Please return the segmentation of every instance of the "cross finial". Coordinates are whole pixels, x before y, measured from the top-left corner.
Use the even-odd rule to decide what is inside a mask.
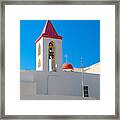
[[[83,67],[83,60],[82,55],[80,59],[80,65],[82,69]]]
[[[69,61],[67,61],[68,55],[67,54],[64,55],[66,63]]]

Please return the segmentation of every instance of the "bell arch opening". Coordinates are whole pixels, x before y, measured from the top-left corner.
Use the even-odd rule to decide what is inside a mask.
[[[58,71],[57,70],[56,57],[56,49],[55,42],[53,41],[51,41],[48,46],[48,71],[51,72],[49,71],[54,72]]]

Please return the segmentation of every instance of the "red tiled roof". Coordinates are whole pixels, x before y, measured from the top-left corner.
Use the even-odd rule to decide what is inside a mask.
[[[38,38],[35,43],[37,43],[41,38],[42,37],[54,38],[58,39],[62,39],[62,36],[59,36],[53,26],[50,20],[49,19],[46,23],[46,24],[42,32],[42,33]]]

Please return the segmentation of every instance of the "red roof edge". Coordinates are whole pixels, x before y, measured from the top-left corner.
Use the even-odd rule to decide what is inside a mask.
[[[36,43],[43,37],[51,38],[60,39],[62,40],[62,36],[59,36],[56,31],[50,20],[47,20],[43,30],[42,33],[35,42]]]
[[[46,34],[43,33],[39,38],[38,36],[38,39],[34,42],[37,43],[42,37],[53,38],[62,40],[62,36],[50,36]]]

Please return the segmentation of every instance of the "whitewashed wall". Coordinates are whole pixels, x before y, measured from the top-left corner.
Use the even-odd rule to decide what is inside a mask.
[[[29,89],[29,85],[27,84],[26,84],[29,78],[29,74],[31,75],[33,79],[34,80],[30,80],[32,84],[36,83],[36,95],[53,95],[70,96],[81,96],[81,81],[82,83],[81,77],[81,73],[69,72],[59,72],[55,73],[49,72],[45,73],[47,72],[32,71],[25,75],[26,71],[22,71],[24,72],[21,72],[21,85],[22,83],[21,89],[25,89],[23,90],[22,91],[22,92],[26,91],[26,89]],[[97,99],[101,98],[100,97],[100,75],[96,74],[92,74],[86,73],[84,75],[84,85],[88,85],[89,89],[89,97],[93,97]],[[22,95],[24,93],[21,93],[21,97]],[[33,87],[33,91],[35,90]],[[31,89],[32,91],[32,88]],[[29,95],[29,92],[28,93]],[[34,95],[33,96],[34,98]]]
[[[43,65],[44,63],[44,68],[46,69],[44,69],[47,73],[48,69],[48,47],[50,42],[53,41],[54,41],[56,46],[57,46],[56,49],[56,64],[58,65],[57,69],[58,71],[61,70],[62,66],[62,40],[58,39],[50,38],[44,38],[46,37],[42,38],[45,40],[43,40],[44,44],[44,54],[43,52],[44,57],[44,61]]]
[[[44,53],[43,48],[43,38],[41,38],[36,44],[36,71],[43,71],[43,58],[44,60],[43,55],[43,51]],[[38,57],[38,46],[40,43],[40,55]],[[40,58],[41,64],[40,62],[41,65],[38,69],[38,61]]]

